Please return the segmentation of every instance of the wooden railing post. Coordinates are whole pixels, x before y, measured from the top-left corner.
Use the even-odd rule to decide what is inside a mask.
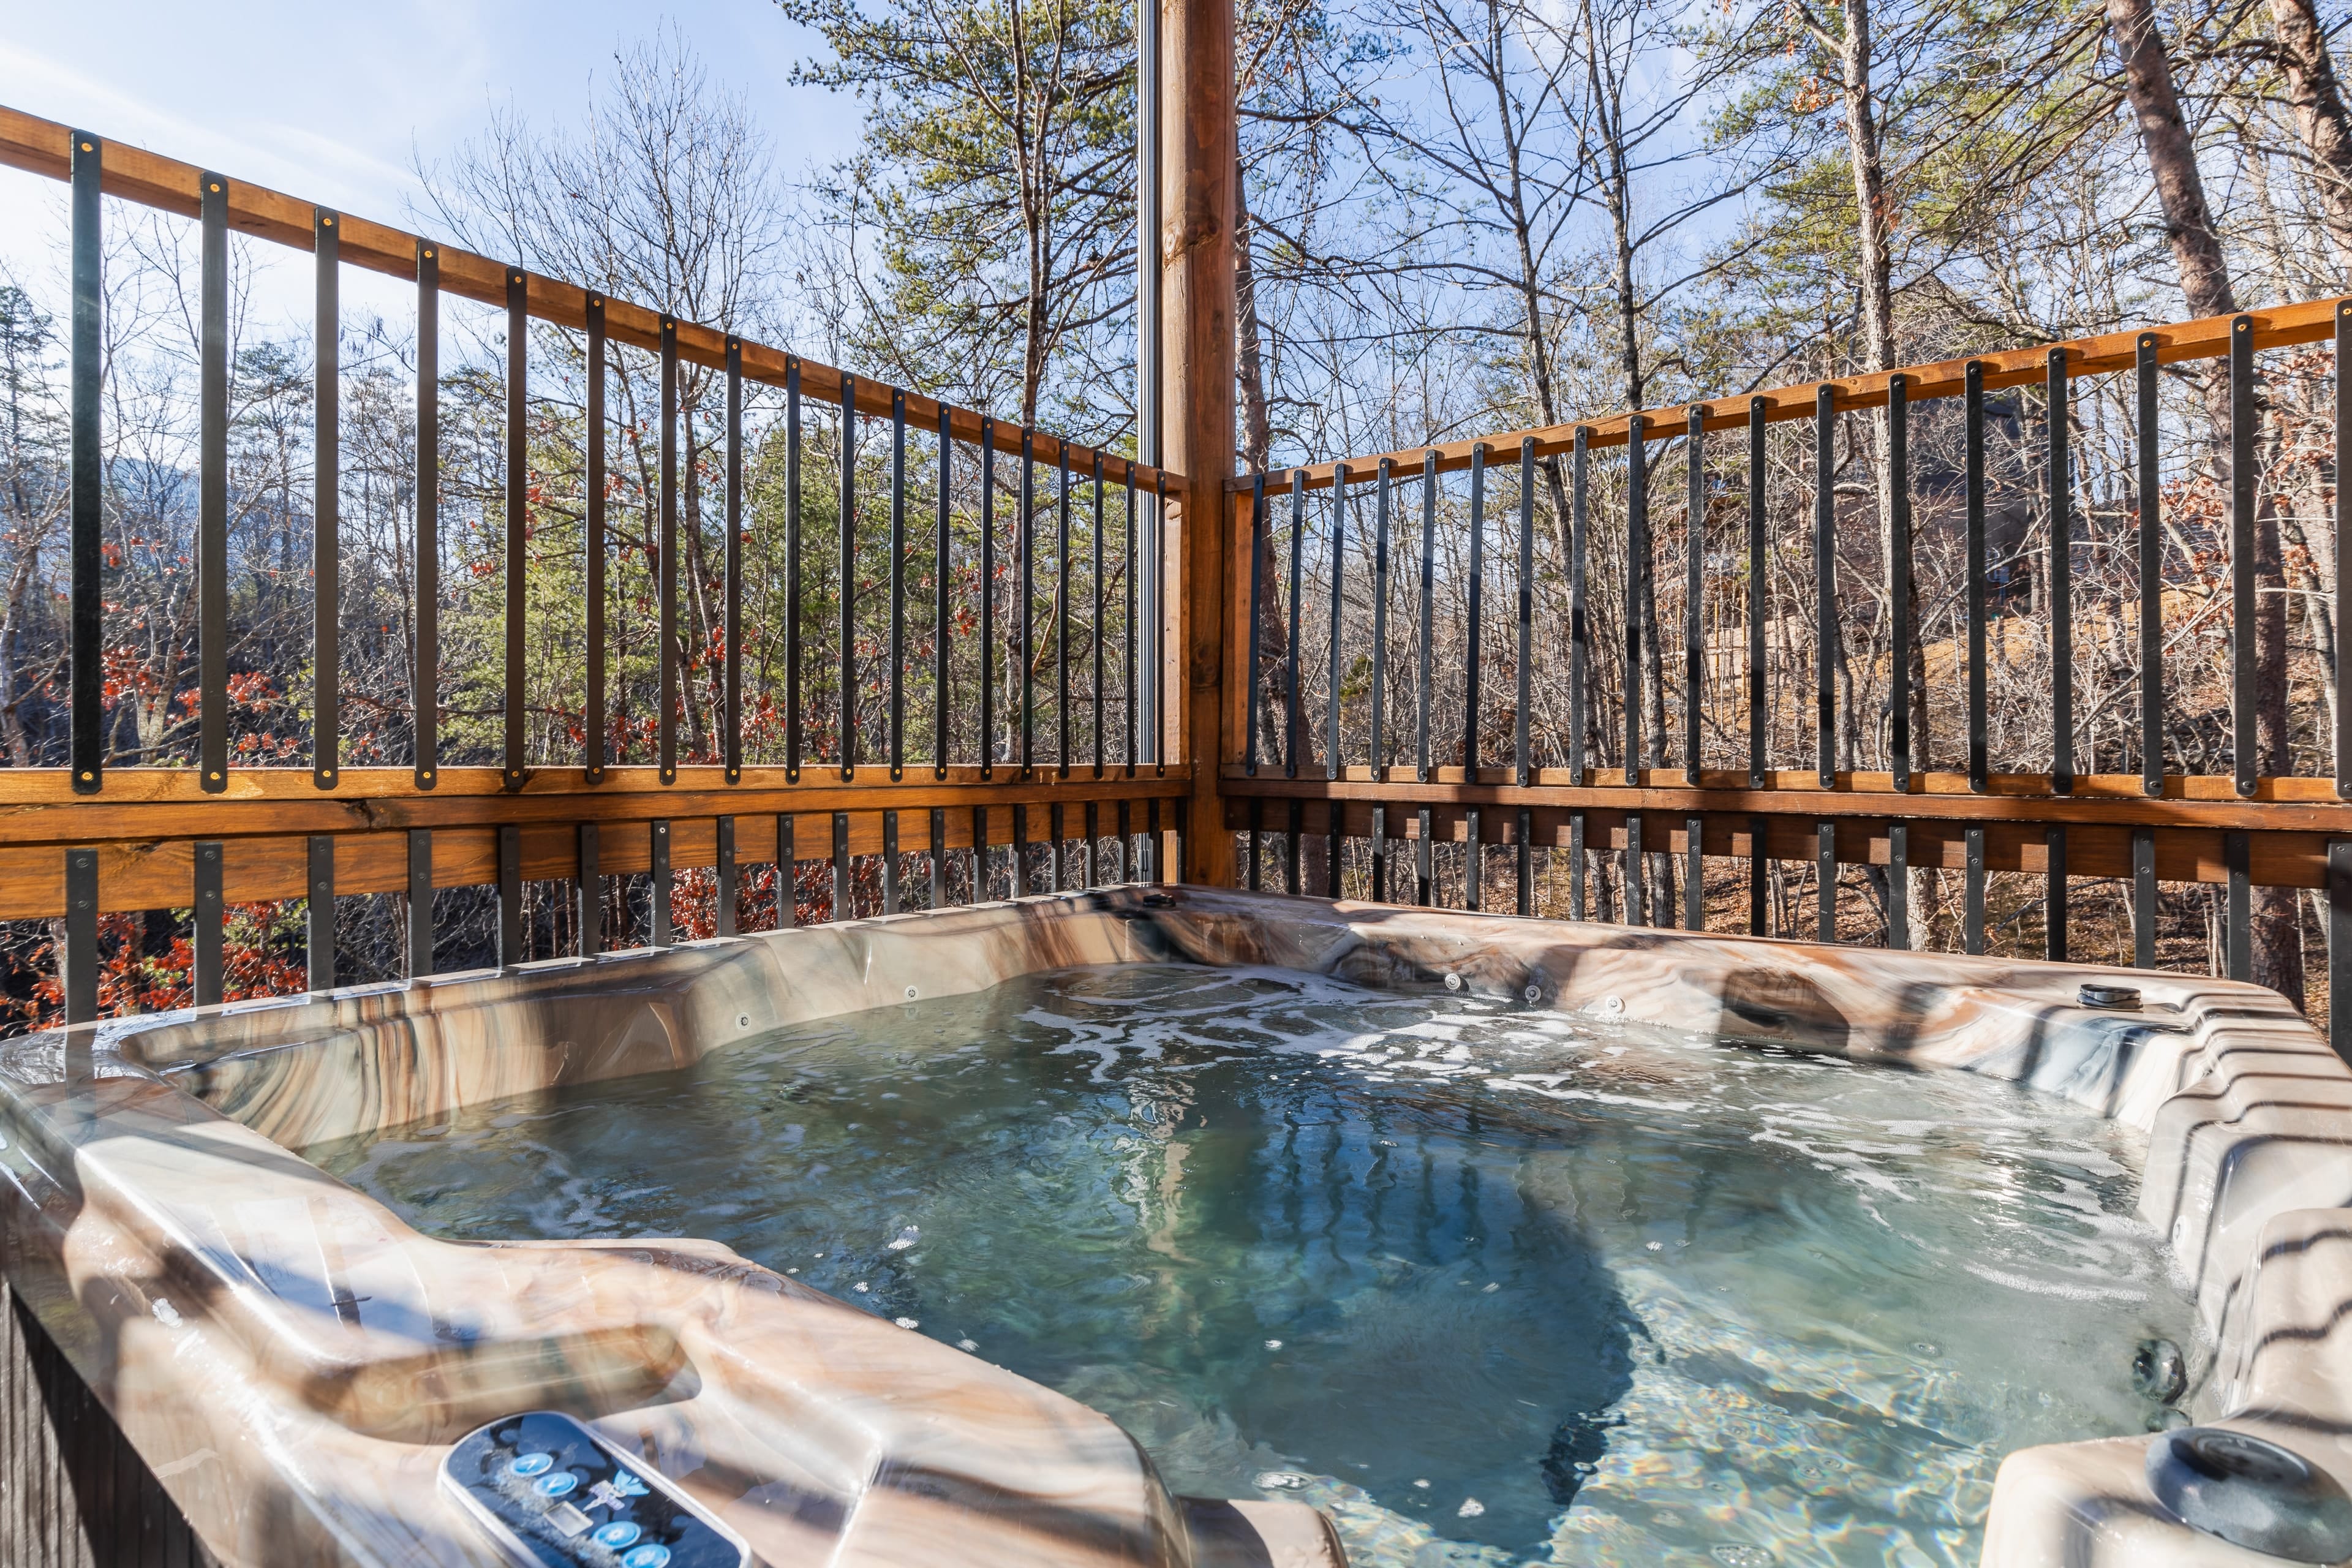
[[[1226,676],[1234,636],[1231,586],[1234,562],[1224,484],[1234,470],[1234,225],[1236,163],[1234,59],[1234,0],[1160,0],[1159,121],[1163,222],[1159,236],[1162,312],[1160,387],[1167,464],[1187,478],[1174,522],[1181,573],[1173,599],[1180,682],[1181,753],[1192,779],[1184,881],[1232,886],[1235,863],[1231,836],[1223,830],[1221,764],[1238,751],[1227,715]]]

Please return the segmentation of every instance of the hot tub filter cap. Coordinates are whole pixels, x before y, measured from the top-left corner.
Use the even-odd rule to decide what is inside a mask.
[[[2086,983],[2078,989],[2078,1001],[2082,1006],[2105,1010],[2137,1010],[2142,1005],[2142,996],[2139,989],[2110,983]]]
[[[2162,1435],[2150,1446],[2146,1463],[2147,1480],[2159,1503],[2191,1527],[2239,1546],[2300,1563],[2334,1564],[2352,1556],[2352,1500],[2336,1479],[2288,1448],[2248,1434],[2221,1427],[2186,1426]]]

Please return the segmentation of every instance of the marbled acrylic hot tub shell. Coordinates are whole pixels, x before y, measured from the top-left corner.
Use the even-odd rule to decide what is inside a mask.
[[[1424,986],[1455,974],[1475,992],[1879,1060],[1959,1068],[2026,1082],[2150,1132],[2142,1215],[2167,1234],[2217,1348],[2194,1415],[2283,1442],[2352,1486],[2352,1398],[2336,1374],[2352,1354],[2352,1075],[2280,996],[2249,985],[2141,973],[2142,1011],[2104,1014],[2075,1005],[2090,967],[1897,953],[1191,889],[1129,889],[918,914],[27,1037],[0,1050],[8,1279],[127,1433],[209,1548],[226,1563],[484,1564],[496,1560],[434,1484],[446,1446],[479,1423],[522,1407],[569,1410],[677,1481],[776,1564],[1337,1564],[1339,1552],[1320,1518],[1299,1504],[1173,1499],[1118,1426],[1063,1396],[696,1240],[467,1245],[434,1241],[287,1150],[558,1085],[668,1069],[778,1027],[1069,965],[1174,958],[1325,971],[1371,986]],[[2016,1452],[2000,1468],[1985,1561],[2017,1565],[2272,1563],[2184,1527],[2156,1504],[2142,1476],[2149,1436],[2137,1435]]]

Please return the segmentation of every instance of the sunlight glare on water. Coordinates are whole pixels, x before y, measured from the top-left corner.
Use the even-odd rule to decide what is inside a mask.
[[[2141,1430],[2154,1413],[2130,1385],[2135,1342],[2156,1333],[2189,1343],[2194,1316],[2132,1208],[2143,1152],[2138,1135],[2056,1100],[1964,1074],[1873,1068],[1448,994],[1388,994],[1295,972],[1144,965],[1065,971],[793,1029],[714,1055],[692,1069],[564,1089],[304,1152],[430,1233],[455,1239],[702,1235],[875,1313],[1066,1392],[1123,1422],[1180,1493],[1301,1499],[1330,1512],[1358,1568],[1521,1564],[1973,1564],[1997,1462],[2012,1447]]]

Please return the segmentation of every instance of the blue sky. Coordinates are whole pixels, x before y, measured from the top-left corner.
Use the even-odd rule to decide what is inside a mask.
[[[837,97],[785,84],[791,65],[821,46],[766,0],[683,0],[660,7],[612,0],[243,0],[235,5],[173,0],[75,0],[71,5],[16,5],[0,47],[0,102],[362,216],[402,224],[419,193],[412,164],[420,154],[428,163],[485,126],[491,106],[510,104],[541,123],[576,120],[614,49],[672,23],[718,81],[743,88],[773,139],[778,172],[789,181],[847,151],[856,120]],[[0,259],[22,275],[47,268],[56,184],[0,170]]]

